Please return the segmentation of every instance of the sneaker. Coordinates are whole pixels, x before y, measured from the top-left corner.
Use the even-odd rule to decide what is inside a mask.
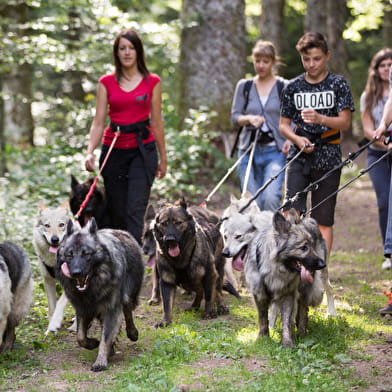
[[[386,258],[382,265],[382,269],[391,269],[392,265],[391,264],[391,260],[390,258]]]
[[[386,314],[392,314],[392,303],[389,303],[387,306],[379,310],[379,313],[383,315]]]

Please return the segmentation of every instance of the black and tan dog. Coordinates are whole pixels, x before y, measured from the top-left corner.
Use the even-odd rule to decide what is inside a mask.
[[[219,231],[215,225],[206,223],[201,226],[187,209],[187,204],[183,198],[173,204],[167,204],[160,209],[155,217],[154,234],[157,244],[157,262],[164,315],[163,320],[156,326],[166,326],[171,323],[176,287],[181,286],[187,291],[197,293],[190,309],[199,309],[203,297],[205,301],[205,310],[202,317],[206,319],[215,318],[219,314],[228,314],[228,309],[223,300],[222,290],[225,260],[221,255],[223,247],[223,240]]]
[[[155,222],[155,209],[150,203],[145,212],[142,240],[142,248],[143,252],[147,257],[146,266],[152,268],[152,289],[151,296],[147,303],[150,305],[158,305],[161,301],[159,281],[159,274],[157,269],[156,256],[156,241],[153,233]],[[192,215],[196,222],[206,229],[217,225],[219,221],[219,217],[213,212],[205,206],[188,206],[187,211]],[[224,266],[224,273],[223,290],[239,299],[238,284],[232,269],[231,263],[226,262]],[[219,259],[222,255],[218,255]]]

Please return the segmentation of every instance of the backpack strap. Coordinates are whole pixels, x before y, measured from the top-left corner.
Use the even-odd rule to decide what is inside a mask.
[[[242,113],[244,113],[245,112],[248,105],[249,99],[249,93],[253,83],[253,79],[247,79],[244,85],[243,95],[245,100],[243,109]],[[239,127],[234,144],[231,151],[230,156],[232,158],[237,147],[241,131],[242,131],[243,127]]]
[[[243,93],[245,100],[243,111],[243,113],[245,112],[248,105],[249,99],[249,94],[251,87],[253,83],[253,79],[250,79],[245,82]]]
[[[282,91],[285,86],[284,81],[281,79],[277,79],[277,88],[279,97],[281,97]]]

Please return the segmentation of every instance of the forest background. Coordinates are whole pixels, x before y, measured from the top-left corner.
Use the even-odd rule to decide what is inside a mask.
[[[95,108],[95,94],[98,77],[112,71],[111,47],[115,34],[123,28],[132,28],[139,32],[145,44],[147,62],[150,69],[161,76],[163,87],[163,110],[168,146],[170,170],[166,179],[157,186],[162,198],[174,190],[195,193],[195,174],[200,178],[214,166],[217,179],[227,165],[226,159],[234,138],[230,121],[230,108],[235,86],[240,78],[252,75],[253,69],[249,55],[253,44],[259,38],[268,39],[275,43],[282,58],[279,74],[289,79],[302,72],[302,66],[294,45],[304,31],[316,30],[326,34],[332,51],[331,70],[346,76],[350,83],[357,106],[351,133],[345,134],[346,138],[360,138],[358,100],[366,82],[367,68],[374,53],[382,47],[391,46],[392,6],[389,0],[330,0],[322,2],[311,0],[184,0],[153,0],[148,2],[133,0],[0,0],[0,175],[6,176],[15,165],[20,168],[24,160],[18,153],[25,153],[27,160],[33,162],[36,155],[42,164],[42,155],[51,157],[51,164],[58,163],[67,176],[73,170],[82,171],[83,151]],[[43,197],[51,198],[53,187],[39,190]]]
[[[88,370],[96,353],[76,348],[75,337],[62,330],[59,337],[43,336],[47,326],[47,303],[31,238],[39,200],[53,207],[69,196],[71,173],[81,181],[89,176],[83,165],[88,131],[94,114],[97,82],[100,75],[113,71],[111,53],[114,36],[123,28],[132,28],[138,31],[144,41],[148,67],[162,78],[164,119],[169,165],[167,177],[154,183],[151,200],[165,199],[172,202],[182,192],[192,204],[201,202],[234,162],[226,157],[233,142],[230,108],[235,86],[239,79],[254,74],[249,52],[258,38],[272,40],[278,48],[284,65],[279,68],[279,74],[289,79],[302,72],[302,66],[294,45],[305,30],[317,30],[326,34],[332,51],[331,70],[345,75],[351,86],[356,105],[351,132],[344,132],[344,154],[357,149],[355,142],[362,138],[359,110],[359,97],[364,87],[371,58],[382,47],[392,47],[392,6],[388,0],[185,0],[151,1],[123,0],[0,0],[0,241],[10,240],[24,247],[31,260],[35,282],[34,301],[30,314],[18,328],[16,351],[0,357],[0,391],[95,391],[99,390],[158,391],[198,390],[177,386],[199,382],[208,386],[199,390],[229,391],[324,391],[345,392],[349,390],[392,391],[390,346],[382,344],[392,329],[391,321],[380,318],[377,311],[386,302],[381,290],[390,286],[390,276],[378,267],[384,259],[377,224],[376,200],[369,180],[357,181],[338,196],[336,237],[331,258],[331,273],[340,318],[324,320],[324,310],[312,314],[309,337],[299,341],[296,350],[281,350],[278,332],[272,340],[251,344],[256,336],[256,316],[253,302],[247,296],[241,303],[229,298],[231,315],[209,323],[201,322],[198,314],[176,313],[177,323],[170,329],[156,330],[152,327],[161,317],[161,309],[147,306],[148,286],[137,311],[137,322],[141,329],[141,339],[133,346],[120,336],[119,351],[111,361],[109,373],[94,375]],[[212,198],[211,208],[218,213],[229,204],[229,191],[239,192],[238,178],[234,173]],[[359,173],[355,164],[343,172],[342,183]],[[69,308],[67,318],[71,320],[72,312]]]

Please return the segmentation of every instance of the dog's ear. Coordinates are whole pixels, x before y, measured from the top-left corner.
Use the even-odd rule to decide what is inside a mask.
[[[155,212],[154,208],[152,204],[148,204],[145,214],[145,220],[150,220],[154,218],[155,216]]]
[[[38,200],[38,211],[39,213],[43,211],[43,210],[47,208],[45,204],[40,200],[39,202]]]
[[[78,179],[77,181],[76,177],[73,177],[75,176],[71,174],[71,189],[72,189],[76,188],[79,184]]]
[[[275,211],[273,218],[273,223],[274,227],[278,234],[286,234],[290,231],[292,224],[287,220],[285,218],[279,211]]]
[[[288,213],[287,218],[291,223],[295,224],[299,224],[301,221],[301,219],[297,212],[294,208],[290,208],[289,212]]]
[[[63,200],[65,201],[62,201],[59,207],[67,210],[68,212],[69,210],[69,204],[68,200]]]
[[[98,229],[95,218],[93,216],[88,222],[86,226],[87,231],[91,234],[95,234],[96,233]]]
[[[246,191],[243,197],[243,199],[248,200],[252,198],[252,194],[248,191]]]
[[[180,206],[185,209],[187,209],[187,204],[184,196],[182,195],[174,204],[174,205],[179,206]]]
[[[72,235],[74,231],[74,227],[73,220],[71,219],[69,219],[67,225],[67,234],[68,236]]]
[[[230,202],[233,203],[237,202],[239,200],[232,194],[230,194]]]

